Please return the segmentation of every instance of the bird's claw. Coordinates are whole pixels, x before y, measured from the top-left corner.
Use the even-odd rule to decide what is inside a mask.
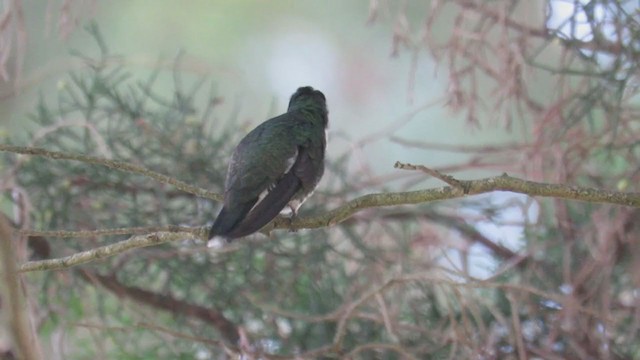
[[[293,223],[297,217],[297,212],[295,209],[291,208],[292,212],[290,217],[288,217],[288,224],[289,232],[297,232],[298,230],[293,228]]]

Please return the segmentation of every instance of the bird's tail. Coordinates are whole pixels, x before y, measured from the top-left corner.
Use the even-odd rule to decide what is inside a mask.
[[[276,185],[251,211],[246,218],[241,221],[231,230],[225,236],[229,239],[233,239],[249,235],[259,230],[266,225],[277,216],[298,191],[301,189],[301,180],[292,173],[294,172],[288,172]]]
[[[216,236],[231,238],[229,235],[247,214],[255,204],[258,199],[244,204],[240,207],[228,208],[224,206],[215,220],[209,232],[209,240]]]

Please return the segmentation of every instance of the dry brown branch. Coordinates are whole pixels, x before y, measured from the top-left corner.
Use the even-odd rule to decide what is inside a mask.
[[[21,285],[20,276],[16,264],[16,258],[13,243],[13,230],[6,218],[0,215],[0,257],[2,260],[2,275],[6,298],[2,299],[8,303],[8,311],[11,330],[19,358],[27,360],[33,360],[42,359],[40,345],[27,313],[27,306],[23,294],[23,289]]]
[[[379,285],[375,285],[341,309],[342,314],[337,322],[337,327],[334,338],[333,351],[339,355],[342,351],[342,341],[346,335],[348,322],[354,319],[355,311],[368,302],[374,300],[376,296],[381,295],[393,288],[415,282],[443,286],[451,290],[453,294],[458,294],[458,303],[464,303],[460,291],[464,290],[496,288],[509,294],[532,294],[559,303],[563,303],[562,296],[542,291],[534,287],[496,282],[478,281],[456,282],[430,272],[399,275],[391,278]],[[576,304],[575,311],[584,316],[588,315],[597,317],[606,323],[612,319],[596,310]],[[456,335],[458,341],[463,341],[466,337],[461,323],[452,327],[461,333]],[[379,344],[384,348],[394,350],[393,345],[389,344]],[[452,324],[456,324],[457,320],[452,312],[450,320]],[[467,324],[464,326],[470,326],[469,331],[476,331],[474,326]],[[522,339],[523,334],[516,334]],[[520,356],[524,356],[522,352],[519,352]],[[515,323],[516,319],[511,319]],[[514,327],[519,324],[514,323]]]
[[[20,82],[26,49],[27,34],[26,29],[25,20],[22,2],[18,1],[10,1],[3,5],[3,12],[0,16],[0,48],[2,51],[0,54],[0,80],[7,81],[11,77],[6,69],[7,63],[11,55],[14,55],[14,72],[15,84]]]
[[[512,316],[512,323],[515,340],[516,345],[519,358],[523,360],[527,359],[525,352],[525,347],[523,339],[522,329],[522,325],[518,316]],[[507,294],[507,298],[509,301],[511,308],[512,314],[518,314],[518,306],[516,298],[513,294]]]
[[[125,297],[150,306],[170,312],[176,315],[188,316],[209,324],[216,328],[223,337],[231,344],[235,346],[239,339],[237,326],[228,319],[219,311],[177,299],[171,296],[154,292],[136,287],[124,285],[113,275],[102,275],[84,270],[83,269],[80,273],[85,280],[92,283],[96,283],[120,297]]]
[[[444,174],[434,169],[428,168],[424,166],[420,165],[412,165],[412,164],[396,162],[394,165],[395,168],[406,170],[418,170],[422,172],[432,176],[442,181],[455,188],[463,189],[461,182],[449,175]]]
[[[25,13],[23,6],[24,1],[13,0],[3,2],[0,17],[0,80],[5,81],[14,80],[12,94],[19,93],[22,87],[23,68],[28,49],[28,28]],[[94,17],[96,10],[96,1],[89,1],[65,0],[61,6],[56,9],[55,2],[48,2],[44,18],[45,32],[51,32],[52,18],[57,15],[57,32],[62,39],[66,40],[81,21]],[[6,67],[11,64],[13,68],[10,72]],[[27,5],[27,10],[32,9]]]

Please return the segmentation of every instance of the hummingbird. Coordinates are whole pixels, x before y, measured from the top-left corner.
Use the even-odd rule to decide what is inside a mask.
[[[291,96],[286,113],[267,120],[248,133],[237,145],[230,160],[225,181],[223,206],[213,224],[209,233],[209,239],[218,236],[230,240],[246,236],[259,230],[273,219],[288,206],[294,217],[302,204],[315,190],[324,172],[324,161],[326,145],[326,131],[328,124],[328,111],[324,93],[309,86],[301,87]]]

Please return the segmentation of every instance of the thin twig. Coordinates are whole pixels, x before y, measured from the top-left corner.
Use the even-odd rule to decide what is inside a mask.
[[[444,174],[434,169],[428,168],[422,165],[414,165],[407,163],[402,163],[398,161],[393,166],[398,169],[409,170],[417,170],[421,171],[438,179],[439,179],[453,187],[458,188],[463,190],[462,183],[453,177],[449,175]]]
[[[519,317],[520,315],[518,310],[520,307],[516,299],[515,295],[511,293],[507,293],[506,296],[509,302],[510,306],[513,330],[516,341],[516,346],[519,360],[525,360],[527,359],[524,341],[522,331],[522,326]]]

